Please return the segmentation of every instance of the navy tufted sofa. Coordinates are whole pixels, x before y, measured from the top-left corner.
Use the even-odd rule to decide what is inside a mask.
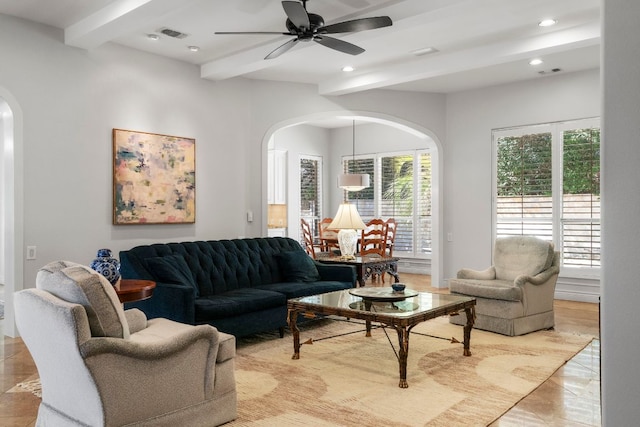
[[[331,264],[321,264],[311,261],[311,268],[318,273],[315,277],[291,278],[291,270],[297,270],[297,264],[306,264],[310,260],[298,242],[290,238],[274,237],[256,238],[159,244],[140,246],[120,252],[121,272],[123,278],[155,280],[157,284],[152,297],[146,300],[127,304],[127,308],[140,308],[149,318],[162,317],[189,324],[209,324],[224,332],[238,336],[242,336],[279,328],[282,336],[286,324],[287,299],[355,287],[356,273],[352,266]],[[305,261],[286,264],[287,259]]]

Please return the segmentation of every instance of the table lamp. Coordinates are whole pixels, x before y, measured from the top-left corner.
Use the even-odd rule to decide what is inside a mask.
[[[356,230],[361,230],[366,227],[359,214],[355,205],[345,202],[340,205],[336,215],[327,229],[339,230],[337,237],[341,254],[344,259],[354,259],[358,238],[358,234]]]

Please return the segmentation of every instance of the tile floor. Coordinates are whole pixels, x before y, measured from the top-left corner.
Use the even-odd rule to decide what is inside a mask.
[[[556,313],[556,330],[589,335],[596,339],[559,370],[536,390],[493,423],[489,427],[511,427],[564,426],[580,427],[589,426],[600,426],[600,374],[599,313],[597,304],[582,303],[558,300],[555,305]],[[15,387],[17,383],[37,378],[37,370],[26,347],[19,338],[4,337],[2,326],[4,321],[0,319],[0,426],[10,427],[17,426],[34,426],[40,399]],[[435,292],[447,292],[447,290],[431,288],[429,276],[402,274],[402,280],[414,289]]]

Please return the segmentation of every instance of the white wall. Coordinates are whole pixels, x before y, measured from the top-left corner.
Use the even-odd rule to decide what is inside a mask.
[[[599,71],[593,70],[584,72],[561,74],[536,79],[531,81],[451,94],[447,99],[447,139],[444,149],[444,197],[445,201],[444,232],[453,234],[453,242],[444,242],[444,277],[455,277],[457,270],[463,267],[483,269],[490,265],[492,248],[492,129],[600,116],[601,109]],[[587,286],[573,285],[572,294],[597,301],[599,290],[597,284]],[[560,282],[558,288],[562,290]]]
[[[141,243],[164,241],[235,237],[244,233],[245,187],[245,156],[245,130],[249,115],[246,85],[241,80],[217,84],[201,79],[197,67],[108,44],[90,52],[65,46],[59,30],[0,15],[0,85],[12,94],[22,109],[24,120],[24,204],[24,243],[37,247],[38,260],[24,261],[25,287],[33,287],[37,269],[50,260],[66,259],[89,264],[99,248],[108,247],[116,252]],[[111,222],[112,190],[112,127],[196,138],[197,165],[197,216],[195,225],[112,226]]]
[[[331,182],[329,175],[326,171],[331,158],[330,130],[314,126],[304,125],[297,125],[278,130],[273,136],[273,148],[287,151],[287,199],[288,225],[287,236],[300,241],[300,226],[298,221],[300,210],[300,156],[304,155],[321,157],[323,162],[323,188],[328,189]],[[330,216],[330,211],[327,206],[329,198],[326,190],[323,194],[323,216]]]
[[[0,284],[4,284],[5,278],[5,210],[4,192],[5,182],[5,174],[7,169],[4,164],[5,160],[5,151],[9,148],[5,148],[8,130],[7,128],[12,125],[10,122],[9,109],[8,104],[0,97]]]
[[[602,248],[603,279],[601,315],[602,419],[604,427],[636,426],[639,422],[640,371],[638,367],[637,351],[640,347],[640,336],[637,331],[637,317],[640,294],[639,278],[640,228],[637,221],[640,215],[640,193],[637,186],[640,181],[640,127],[640,32],[637,27],[640,20],[640,2],[627,0],[604,0],[603,39],[603,93],[602,194],[603,207]]]
[[[64,46],[61,30],[0,14],[0,90],[10,93],[21,110],[24,167],[22,193],[25,213],[16,221],[24,228],[23,246],[37,246],[37,260],[25,262],[23,253],[17,253],[16,270],[24,271],[24,283],[17,283],[16,288],[33,287],[37,270],[50,260],[65,259],[88,264],[100,248],[110,248],[116,253],[136,245],[155,242],[259,236],[265,226],[266,182],[266,142],[271,134],[285,122],[308,115],[350,111],[363,112],[412,124],[444,140],[445,134],[445,96],[388,91],[377,91],[335,98],[318,96],[316,86],[266,82],[238,79],[214,83],[200,78],[197,67],[111,44],[90,51]],[[120,128],[196,138],[196,225],[112,226],[112,128]],[[247,224],[245,212],[252,209],[258,220]]]
[[[391,120],[395,118],[404,124],[412,124],[440,140],[445,139],[445,95],[378,90],[339,97],[325,97],[317,95],[317,88],[309,85],[258,81],[251,81],[252,111],[250,136],[247,141],[249,150],[256,153],[263,152],[262,157],[252,155],[249,159],[250,184],[247,190],[247,207],[257,213],[261,212],[260,216],[266,218],[266,153],[268,138],[281,127],[304,122],[306,119],[350,114],[365,115],[369,114],[374,117],[383,117]],[[260,223],[247,224],[246,235],[260,235]]]

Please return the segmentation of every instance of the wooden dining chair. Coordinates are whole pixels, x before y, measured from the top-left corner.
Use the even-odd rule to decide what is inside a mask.
[[[337,236],[337,231],[328,229],[329,226],[333,220],[333,218],[323,218],[319,223],[319,235],[320,243],[322,246],[322,250],[328,252],[339,251],[339,246]]]
[[[384,220],[374,218],[366,223],[366,228],[361,232],[360,247],[360,255],[363,256],[372,256],[371,255],[383,257],[386,251],[386,228]],[[373,281],[377,280],[377,275],[371,275]]]
[[[393,254],[394,244],[397,232],[397,223],[394,218],[390,218],[385,222],[386,240],[386,255],[392,258]]]
[[[385,255],[392,258],[393,254],[394,244],[397,232],[397,221],[393,218],[388,218],[385,223],[385,232],[386,240]],[[386,273],[382,273],[382,282],[385,283],[385,277]]]
[[[321,250],[321,248],[315,245],[313,240],[313,236],[311,230],[311,228],[307,221],[301,218],[301,228],[303,237],[304,247],[307,253],[314,259],[316,259],[316,246]]]
[[[385,226],[385,222],[380,219],[373,219],[365,224],[366,228],[361,232],[360,249],[360,255],[375,255],[384,256],[385,254],[386,243]]]

